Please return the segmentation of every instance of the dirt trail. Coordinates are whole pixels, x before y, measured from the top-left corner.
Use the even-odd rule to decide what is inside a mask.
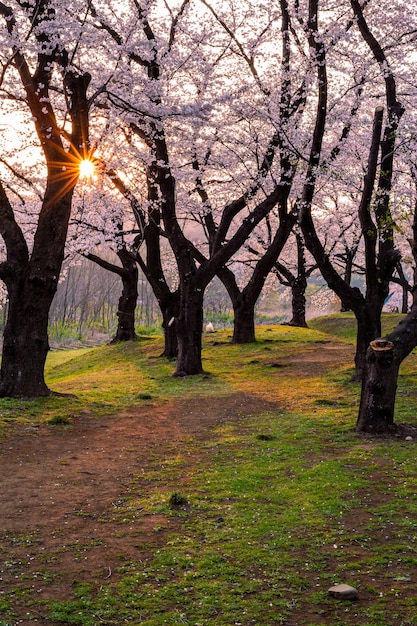
[[[241,394],[235,394],[226,398],[210,398],[209,404],[201,399],[171,402],[157,407],[149,404],[127,414],[97,418],[84,415],[75,420],[71,428],[44,426],[17,432],[0,442],[1,531],[0,538],[2,592],[17,588],[29,590],[29,594],[37,598],[69,599],[74,581],[93,581],[97,583],[117,576],[117,568],[125,562],[141,559],[145,545],[148,550],[163,542],[166,534],[173,531],[178,523],[175,518],[155,515],[139,518],[135,523],[123,524],[114,517],[134,475],[138,491],[144,493],[149,486],[148,473],[176,451],[178,444],[191,438],[204,439],[213,437],[213,428],[225,421],[229,423],[274,406],[262,399]],[[16,624],[34,624],[34,619],[25,619],[27,609],[17,597],[14,609],[20,617]]]

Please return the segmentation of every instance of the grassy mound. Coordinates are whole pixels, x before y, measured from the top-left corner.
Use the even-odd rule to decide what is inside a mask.
[[[309,320],[309,327],[348,341],[354,343],[356,339],[356,320],[353,313],[348,312],[323,316]],[[400,320],[404,318],[404,314],[392,313],[384,313],[382,316],[382,334],[383,336],[389,333],[393,330]]]

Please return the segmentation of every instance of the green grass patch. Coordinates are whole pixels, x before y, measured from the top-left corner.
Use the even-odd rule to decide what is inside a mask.
[[[356,319],[353,313],[348,312],[346,313],[332,314],[313,319],[308,322],[310,328],[321,331],[355,344],[356,338],[356,332],[357,328]],[[382,337],[390,333],[405,316],[404,314],[394,313],[382,313]]]
[[[0,429],[14,423],[20,423],[32,428],[45,422],[53,424],[55,419],[71,421],[80,411],[98,415],[115,411],[131,409],[136,403],[143,404],[144,400],[162,401],[177,397],[231,393],[235,389],[244,389],[249,392],[260,384],[264,385],[273,381],[276,368],[270,367],[270,359],[287,358],[305,347],[326,337],[322,332],[283,326],[257,328],[258,341],[253,344],[238,346],[230,344],[230,330],[217,331],[215,335],[204,335],[203,365],[206,371],[205,375],[190,377],[172,377],[176,364],[158,356],[163,352],[163,340],[161,336],[149,337],[147,341],[130,342],[91,348],[64,350],[54,350],[49,353],[46,366],[46,380],[49,387],[60,395],[32,400],[0,399]]]

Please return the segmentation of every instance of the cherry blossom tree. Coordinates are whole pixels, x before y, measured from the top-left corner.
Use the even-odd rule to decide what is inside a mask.
[[[219,19],[212,14],[209,32],[196,33],[196,13],[192,13],[191,3],[187,1],[167,13],[170,27],[163,32],[152,4],[134,5],[136,24],[130,30],[122,26],[106,8],[92,6],[95,26],[105,33],[127,63],[122,82],[118,76],[107,87],[107,98],[125,122],[137,152],[148,150],[147,157],[141,157],[142,171],[148,192],[144,213],[146,224],[144,236],[158,225],[158,236],[166,236],[173,250],[179,275],[179,310],[173,315],[177,329],[179,352],[176,375],[201,373],[201,342],[203,299],[205,287],[240,248],[250,233],[269,211],[278,204],[283,216],[287,211],[285,200],[293,167],[283,150],[284,136],[280,128],[275,128],[269,120],[269,130],[253,150],[246,148],[255,128],[265,119],[256,119],[257,101],[265,100],[265,93],[259,89],[259,77],[248,46],[247,53],[232,31],[224,28],[212,30]],[[209,235],[209,243],[202,249],[196,246],[196,232],[190,234],[189,222],[186,218],[193,210],[203,216],[200,221]],[[268,177],[277,149],[281,146],[281,171],[278,181]],[[246,68],[234,73],[235,56],[227,51],[231,45],[240,49],[241,64]],[[139,107],[129,94],[129,90],[147,95],[147,104]],[[216,177],[216,193],[211,193],[211,205],[201,197]],[[295,114],[302,99],[299,94],[292,95]],[[134,33],[136,48],[120,33]],[[152,246],[147,242],[147,255],[151,254],[158,242],[155,238]],[[241,98],[246,87],[250,87],[253,97]],[[225,116],[229,116],[233,130],[222,122]],[[218,94],[220,84],[228,94],[227,98]],[[201,206],[194,200],[190,200],[194,195],[203,200]],[[225,165],[230,169],[230,177],[225,177]],[[274,22],[267,15],[268,27]],[[244,172],[251,175],[245,180]]]
[[[356,28],[360,38],[356,49],[367,63],[372,80],[367,83],[369,91],[368,106],[376,99],[385,99],[385,107],[374,106],[372,130],[367,141],[368,159],[358,210],[364,244],[366,291],[365,296],[356,288],[351,288],[335,270],[316,231],[313,204],[317,205],[317,182],[326,160],[324,156],[324,138],[329,109],[328,104],[328,88],[330,83],[328,56],[331,49],[325,45],[324,29],[319,32],[319,2],[309,2],[310,51],[316,62],[318,87],[316,121],[306,180],[300,199],[301,223],[306,242],[328,284],[339,296],[344,304],[353,310],[358,322],[357,375],[362,378],[362,394],[357,429],[375,432],[389,430],[393,424],[393,405],[399,364],[415,342],[415,314],[411,313],[386,341],[378,339],[381,331],[380,320],[382,307],[387,295],[393,272],[400,258],[400,253],[395,242],[395,225],[391,200],[402,130],[401,122],[410,99],[407,71],[394,70],[394,66],[404,62],[404,53],[410,60],[415,34],[412,14],[404,15],[405,6],[397,6],[395,33],[381,21],[369,25],[369,19],[385,15],[383,10],[371,13],[371,2],[363,6],[355,0],[351,0],[353,16],[352,27]],[[404,85],[403,100],[399,100],[399,84]],[[368,54],[362,49],[365,44]]]
[[[126,185],[115,170],[107,171],[113,184],[128,201],[136,222],[136,235],[128,251],[129,256],[139,266],[149,283],[160,308],[162,316],[165,343],[162,355],[168,358],[175,358],[178,353],[178,346],[175,320],[178,314],[179,295],[175,279],[171,286],[165,261],[165,254],[161,229],[161,215],[155,195],[155,189],[149,178],[144,181],[147,191],[148,209],[146,215],[142,204],[138,198]],[[145,244],[145,251],[142,253],[142,244]]]
[[[1,32],[1,76],[0,95],[2,106],[12,120],[19,116],[32,126],[35,159],[43,159],[43,188],[39,196],[26,197],[18,189],[19,184],[29,187],[34,166],[29,163],[34,153],[20,152],[22,146],[14,145],[12,158],[3,170],[4,174],[0,183],[0,229],[5,249],[5,257],[0,266],[0,276],[7,288],[9,303],[7,323],[4,332],[0,387],[0,396],[44,396],[50,393],[44,379],[44,364],[49,347],[47,330],[49,309],[56,290],[64,254],[64,248],[74,189],[78,177],[80,161],[89,155],[87,90],[91,76],[86,72],[78,71],[73,63],[74,59],[65,46],[65,40],[58,34],[61,30],[62,7],[54,6],[47,0],[41,0],[35,4],[13,1],[8,4],[0,3],[0,15],[3,21]]]
[[[92,162],[94,169],[87,181],[82,180],[70,223],[66,251],[67,255],[75,260],[80,254],[120,277],[122,282],[122,292],[119,299],[118,324],[114,341],[136,340],[135,323],[135,312],[138,295],[138,265],[146,278],[160,307],[165,337],[164,356],[171,358],[177,356],[177,340],[174,320],[178,307],[178,296],[176,276],[173,280],[169,269],[173,261],[166,261],[169,246],[161,228],[161,218],[158,208],[152,205],[154,191],[141,168],[147,169],[140,155],[135,154],[139,167],[139,184],[134,184],[124,172],[138,171],[128,166],[133,154],[123,144],[122,138],[116,161],[120,168],[120,172],[111,166],[115,160],[112,150],[115,136],[120,138],[120,126],[107,123],[99,142],[95,147]],[[109,261],[109,254],[118,257],[119,262]]]
[[[311,155],[311,174],[306,183],[304,195],[301,199],[301,222],[306,242],[328,284],[338,294],[344,306],[354,311],[358,324],[356,361],[356,379],[361,379],[364,369],[365,352],[370,341],[380,335],[382,306],[387,296],[391,277],[400,256],[394,241],[394,224],[391,211],[390,196],[393,178],[395,149],[397,144],[397,133],[404,108],[397,95],[397,81],[380,42],[371,31],[360,4],[352,0],[353,19],[359,38],[357,51],[361,51],[368,66],[368,73],[380,68],[380,76],[369,83],[372,96],[375,88],[375,80],[379,80],[378,86],[385,95],[386,109],[386,119],[384,123],[384,110],[382,106],[375,107],[372,131],[368,140],[368,160],[358,208],[358,213],[364,244],[366,291],[365,296],[356,288],[349,285],[339,274],[329,258],[315,228],[312,210],[316,182],[324,131],[328,110],[328,96],[327,51],[317,25],[318,3],[310,4],[311,30],[315,33],[310,45],[317,60],[317,72],[319,84],[318,103],[316,122],[316,146]],[[363,116],[355,115],[356,120],[364,120]],[[356,137],[356,132],[350,132],[350,138]],[[372,99],[364,100],[371,106]],[[364,44],[369,52],[367,56]]]
[[[397,384],[400,367],[403,361],[417,345],[417,184],[415,159],[410,157],[410,147],[411,154],[415,155],[415,140],[413,132],[404,155],[410,176],[411,184],[401,196],[406,197],[405,208],[406,218],[404,212],[404,202],[401,202],[402,215],[401,230],[405,230],[404,222],[409,221],[409,229],[407,233],[407,238],[411,249],[412,267],[412,277],[410,286],[412,297],[412,306],[406,317],[402,319],[393,332],[382,338],[377,338],[371,342],[366,353],[366,376],[363,381],[359,413],[356,428],[360,431],[378,433],[390,431],[395,432],[398,428],[394,421]],[[398,268],[397,270],[400,275],[403,269]]]

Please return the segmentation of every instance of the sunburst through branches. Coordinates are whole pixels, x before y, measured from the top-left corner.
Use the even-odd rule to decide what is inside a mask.
[[[77,151],[74,153],[62,151],[62,160],[57,160],[51,163],[52,174],[51,181],[60,187],[53,197],[53,201],[56,201],[63,197],[74,188],[79,179],[85,184],[90,182],[96,177],[97,171],[97,165],[98,161],[90,154],[82,154]]]
[[[88,180],[94,177],[96,170],[95,164],[93,160],[87,158],[81,160],[79,164],[79,178],[82,180]]]

